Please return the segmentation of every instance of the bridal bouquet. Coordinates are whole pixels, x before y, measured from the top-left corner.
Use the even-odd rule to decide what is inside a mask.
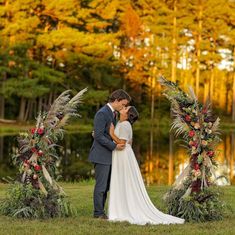
[[[80,103],[83,95],[87,89],[84,89],[72,98],[71,99],[69,93],[71,92],[68,90],[62,93],[54,102],[48,112],[39,113],[35,127],[25,133],[20,134],[18,139],[19,147],[18,154],[13,157],[14,162],[19,168],[19,174],[18,181],[14,182],[9,189],[8,196],[5,200],[1,202],[0,211],[2,214],[15,217],[26,218],[42,218],[68,216],[72,215],[75,212],[70,205],[63,190],[56,181],[56,162],[58,158],[56,150],[58,140],[63,138],[63,127],[67,124],[69,119],[74,116],[80,116],[77,112],[77,108]]]
[[[176,216],[181,217],[189,221],[205,221],[218,219],[222,219],[224,205],[220,200],[218,188],[213,187],[216,179],[215,170],[217,166],[216,158],[217,154],[216,147],[220,141],[219,134],[219,125],[220,119],[213,116],[211,111],[209,102],[203,105],[199,103],[192,89],[189,89],[189,94],[187,94],[178,87],[177,84],[167,80],[163,77],[159,77],[159,82],[165,87],[164,94],[171,103],[171,107],[174,118],[171,129],[175,130],[176,137],[177,136],[181,135],[184,145],[187,149],[189,156],[189,163],[188,165],[176,180],[172,188],[166,195],[165,197],[168,207],[169,213]]]

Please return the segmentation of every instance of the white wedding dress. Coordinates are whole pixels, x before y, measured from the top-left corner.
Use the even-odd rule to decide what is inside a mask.
[[[136,158],[132,149],[131,145],[127,143],[125,149],[120,151],[114,149],[112,156],[112,167],[110,187],[110,193],[108,209],[108,217],[110,221],[128,221],[129,223],[143,225],[148,223],[151,224],[180,224],[184,223],[184,219],[182,219],[163,213],[156,208],[151,201],[147,193]],[[132,128],[131,124],[127,120],[122,122],[118,122],[115,128],[115,133],[118,138],[127,140],[127,142],[132,140]]]

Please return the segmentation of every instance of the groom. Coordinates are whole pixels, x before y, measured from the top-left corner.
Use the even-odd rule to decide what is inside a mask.
[[[109,134],[110,123],[115,123],[115,111],[120,111],[124,107],[130,102],[131,98],[124,90],[118,89],[111,94],[109,98],[108,103],[101,108],[96,114],[94,120],[94,139],[89,155],[89,161],[94,164],[96,185],[95,185],[93,198],[94,206],[94,218],[98,218],[107,219],[104,209],[106,199],[109,188],[111,172],[112,156],[112,152],[114,149],[121,150],[125,147],[123,144],[115,144],[112,140]]]

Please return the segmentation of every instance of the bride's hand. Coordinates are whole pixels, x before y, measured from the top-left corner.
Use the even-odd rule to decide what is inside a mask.
[[[114,134],[114,127],[113,123],[110,124],[110,128],[109,131],[110,135]]]

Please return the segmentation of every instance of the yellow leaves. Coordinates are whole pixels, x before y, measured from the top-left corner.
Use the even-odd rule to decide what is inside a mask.
[[[38,40],[37,41],[39,46],[43,46],[47,48],[48,49],[50,49],[54,47],[58,47],[62,46],[68,48],[66,49],[70,49],[82,36],[83,38],[84,33],[78,32],[78,31],[71,28],[65,27],[63,28],[58,30],[50,31],[49,33],[38,36]]]
[[[107,20],[109,19],[113,19],[117,13],[117,9],[118,9],[120,5],[123,5],[123,1],[119,0],[106,1],[102,0],[97,0],[95,1],[90,1],[92,2],[88,5],[91,7],[95,10],[95,13],[102,16],[102,18]]]
[[[94,27],[96,29],[105,29],[108,25],[109,27],[110,23],[103,21],[96,21],[94,22],[89,23],[86,25],[86,29],[90,31],[91,32],[92,32],[94,31]]]
[[[58,59],[65,59],[73,53],[74,53],[79,57],[83,54],[92,58],[97,58],[95,57],[103,58],[107,56],[109,57],[112,56],[112,48],[108,43],[113,40],[113,35],[107,34],[97,34],[81,32],[77,30],[67,27],[66,27],[53,31],[43,35],[38,36],[38,40],[37,42],[38,46],[41,46],[51,51],[49,53]]]
[[[13,45],[16,43],[25,43],[25,41],[28,41],[36,37],[35,31],[36,32],[37,32],[39,23],[40,23],[39,19],[35,16],[27,18],[27,16],[19,14],[17,14],[12,20],[12,21],[7,24],[7,27],[3,28],[1,32],[2,36],[7,39],[7,37],[11,45]]]

